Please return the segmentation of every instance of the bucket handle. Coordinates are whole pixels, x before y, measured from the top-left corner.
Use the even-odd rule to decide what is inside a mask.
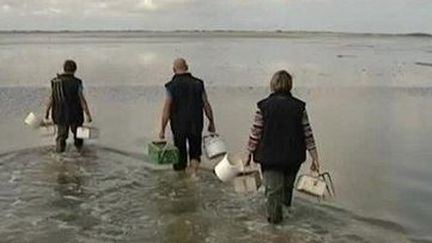
[[[206,139],[206,138],[219,137],[219,134],[215,132],[213,133],[214,132],[210,133],[209,134],[204,136],[203,138]]]
[[[310,175],[313,177],[321,179],[324,181],[326,185],[326,189],[331,198],[336,198],[336,194],[334,184],[331,177],[330,173],[328,172],[319,173],[315,172],[311,172]],[[321,198],[318,198],[318,201],[321,201]],[[300,178],[297,181],[298,184]]]
[[[166,140],[161,140],[159,141],[152,141],[152,143],[156,145],[161,144],[163,144],[161,155],[161,157],[162,159],[165,155],[168,149],[168,144]]]
[[[79,126],[81,127],[93,130],[97,130],[99,129],[95,127],[90,125],[81,125],[83,126]]]
[[[48,132],[52,132],[50,131],[51,129],[50,129],[52,126],[52,131],[53,132],[46,136],[51,136],[57,134],[57,126],[53,125],[44,125],[46,126],[42,126],[41,129],[46,129]]]
[[[332,180],[331,176],[328,171],[323,173],[322,173],[318,176],[321,178],[326,182],[326,188],[328,192],[331,197],[336,198],[336,194],[334,184]],[[330,188],[329,186],[330,183]]]
[[[253,168],[253,170],[249,171],[246,172],[246,167],[252,167],[250,166],[246,166],[243,162],[241,165],[241,170],[239,174],[240,175],[246,175],[250,173],[253,173],[258,172],[260,175],[261,180],[262,178],[262,176],[260,168]]]

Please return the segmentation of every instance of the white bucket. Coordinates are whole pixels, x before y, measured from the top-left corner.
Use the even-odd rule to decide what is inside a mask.
[[[82,139],[93,139],[97,138],[99,134],[97,129],[95,128],[83,126],[77,128],[77,138]]]
[[[255,192],[257,191],[261,184],[260,172],[258,171],[254,171],[256,172],[245,173],[235,177],[233,180],[234,189],[235,191],[240,193]]]
[[[219,135],[215,134],[209,134],[211,135],[204,136],[203,141],[204,139],[204,148],[206,152],[207,156],[207,157],[211,159],[220,155],[226,154],[226,148],[225,144]]]
[[[242,171],[243,171],[243,163],[241,159],[239,157],[226,154],[222,160],[217,164],[215,168],[215,172],[217,176],[220,180],[224,182],[228,182],[232,180]]]
[[[37,116],[32,112],[30,113],[29,113],[27,117],[26,117],[24,121],[25,123],[26,124],[35,129],[41,127],[43,122],[42,118],[41,118]]]
[[[320,178],[316,176],[310,175],[301,175],[298,180],[296,187],[297,190],[303,192],[319,197],[321,197],[324,195],[326,188],[326,182]]]
[[[43,124],[45,125],[39,128],[39,132],[42,137],[52,137],[56,135],[56,127],[54,125],[48,124],[49,125]]]

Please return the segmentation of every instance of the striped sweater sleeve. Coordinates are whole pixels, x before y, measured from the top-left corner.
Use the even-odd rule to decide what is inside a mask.
[[[250,133],[249,140],[247,146],[248,151],[252,153],[256,150],[259,143],[262,137],[263,127],[264,124],[263,119],[262,112],[258,109],[256,112],[252,128]],[[302,120],[302,124],[305,140],[306,147],[308,151],[311,151],[316,150],[316,146],[315,141],[312,130],[306,110],[305,110],[303,114]]]
[[[304,110],[302,119],[302,123],[304,134],[306,147],[308,151],[311,151],[316,150],[316,146],[315,141],[312,130],[306,110]]]
[[[254,120],[251,130],[248,143],[247,146],[247,150],[252,153],[255,152],[260,141],[262,136],[263,126],[263,118],[261,110],[257,109]]]

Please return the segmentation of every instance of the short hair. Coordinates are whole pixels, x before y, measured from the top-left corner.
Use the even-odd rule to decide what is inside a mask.
[[[77,69],[77,65],[75,61],[71,60],[66,60],[63,66],[63,68],[65,72],[69,72],[74,73]]]
[[[277,93],[288,93],[291,91],[292,87],[292,76],[288,72],[284,70],[280,70],[275,73],[272,77],[270,84],[271,91]]]

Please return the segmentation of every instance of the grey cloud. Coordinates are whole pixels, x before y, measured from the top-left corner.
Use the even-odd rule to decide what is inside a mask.
[[[0,6],[8,6],[12,10],[30,15],[38,11],[44,11],[56,13],[56,14],[61,13],[65,15],[70,14],[78,15],[86,13],[92,13],[105,15],[120,14],[132,14],[140,12],[143,13],[151,11],[155,11],[177,5],[187,4],[193,1],[191,0],[83,0],[79,1],[75,0],[40,0],[36,1],[22,0],[18,1],[10,0],[0,0]]]
[[[277,29],[298,30],[311,30],[365,32],[432,32],[432,0],[279,0],[0,0],[0,29],[70,29],[74,30],[85,29],[153,29],[159,30],[186,29],[248,29],[271,30]]]

